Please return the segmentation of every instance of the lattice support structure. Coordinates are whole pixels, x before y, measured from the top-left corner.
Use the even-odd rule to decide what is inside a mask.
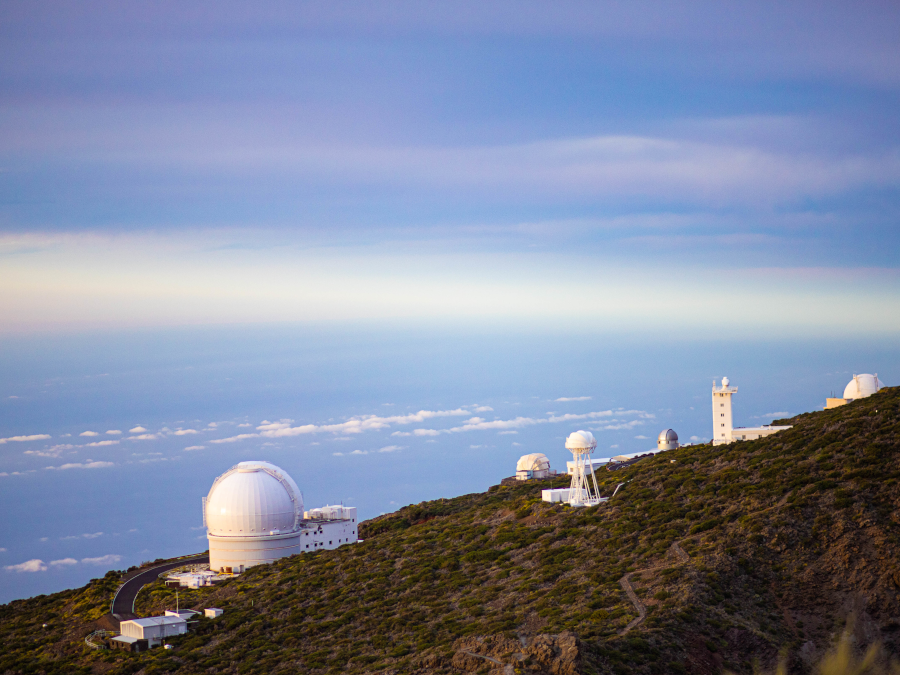
[[[566,441],[566,447],[573,453],[574,463],[574,471],[570,487],[568,503],[573,507],[581,507],[594,506],[604,501],[600,497],[596,478],[591,460],[591,455],[596,447],[597,443],[591,432],[580,430],[570,434]]]

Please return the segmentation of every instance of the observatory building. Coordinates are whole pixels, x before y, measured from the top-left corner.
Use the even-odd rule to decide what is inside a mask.
[[[280,468],[267,462],[249,461],[238,463],[216,479],[203,503],[203,514],[209,543],[210,569],[217,572],[238,573],[254,565],[272,562],[277,559],[298,553],[334,548],[357,540],[356,507],[330,506],[305,512],[301,492],[291,477]]]
[[[724,377],[719,388],[714,379],[712,389],[713,445],[727,444],[737,440],[753,440],[767,436],[789,428],[791,426],[773,426],[769,425],[758,427],[733,427],[731,399],[732,395],[738,391],[737,386],[731,386],[728,378]]]
[[[518,461],[516,467],[516,479],[520,481],[545,478],[551,475],[549,459],[542,453],[533,453],[522,456]]]
[[[672,429],[667,429],[659,433],[657,451],[664,451],[676,449],[680,447],[678,436],[676,432]]]
[[[883,383],[879,380],[877,374],[866,374],[854,375],[853,378],[846,386],[843,393],[843,398],[827,398],[825,409],[829,409],[841,406],[857,399],[865,398],[875,393],[884,387]]]

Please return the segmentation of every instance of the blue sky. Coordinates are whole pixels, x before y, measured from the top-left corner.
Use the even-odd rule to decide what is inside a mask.
[[[869,330],[896,333],[898,235],[900,14],[890,2],[851,7],[836,3],[557,3],[339,3],[182,4],[3,3],[0,120],[0,282],[13,291],[1,299],[6,331],[113,326],[430,316],[429,305],[444,302],[443,316],[539,321],[554,315],[558,297],[571,298],[588,324],[646,325],[658,317],[658,273],[674,264],[681,272],[664,284],[681,300],[663,305],[697,322],[729,300],[737,306],[775,306],[784,294],[793,305],[837,309],[828,321],[790,314],[771,319],[772,331],[842,331],[869,315]],[[589,282],[606,297],[622,294],[618,281],[628,280],[627,306],[613,308],[565,282],[570,266],[605,277]],[[468,294],[477,286],[479,301],[458,306],[443,299]],[[135,298],[146,300],[146,312],[128,311]],[[251,307],[227,308],[237,294]],[[722,293],[700,294],[691,282]]]
[[[900,40],[900,14],[895,3],[575,2],[83,3],[0,2],[0,441],[0,509],[17,514],[0,533],[0,600],[65,587],[108,568],[198,547],[199,500],[215,476],[242,459],[268,459],[287,468],[314,503],[354,499],[364,518],[409,502],[481,489],[502,477],[521,452],[546,451],[557,468],[566,460],[560,438],[589,422],[608,453],[640,450],[668,425],[686,439],[708,437],[707,391],[713,377],[728,375],[742,388],[735,418],[745,426],[818,407],[857,372],[877,372],[886,384],[897,384],[900,325]],[[422,411],[462,411],[342,436],[347,421],[410,415]],[[163,525],[154,511],[161,502],[175,506]],[[315,424],[314,434],[283,431]]]

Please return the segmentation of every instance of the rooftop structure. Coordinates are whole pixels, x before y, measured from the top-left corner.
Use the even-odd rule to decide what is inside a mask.
[[[877,374],[864,374],[854,375],[852,380],[845,387],[842,398],[827,398],[825,409],[829,409],[841,406],[858,399],[865,398],[879,391],[884,385],[878,378]]]

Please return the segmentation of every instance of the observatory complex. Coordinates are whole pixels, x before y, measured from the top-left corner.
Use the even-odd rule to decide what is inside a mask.
[[[235,465],[216,479],[203,503],[203,515],[209,543],[210,569],[217,572],[238,573],[254,565],[268,563],[293,554],[333,548],[357,541],[356,507],[328,506],[304,512],[303,498],[298,486],[288,474],[275,465],[260,461],[247,461]]]
[[[844,405],[854,400],[865,398],[879,391],[885,385],[879,380],[877,374],[866,374],[854,375],[852,380],[845,387],[842,398],[827,398],[825,409],[830,409]]]

